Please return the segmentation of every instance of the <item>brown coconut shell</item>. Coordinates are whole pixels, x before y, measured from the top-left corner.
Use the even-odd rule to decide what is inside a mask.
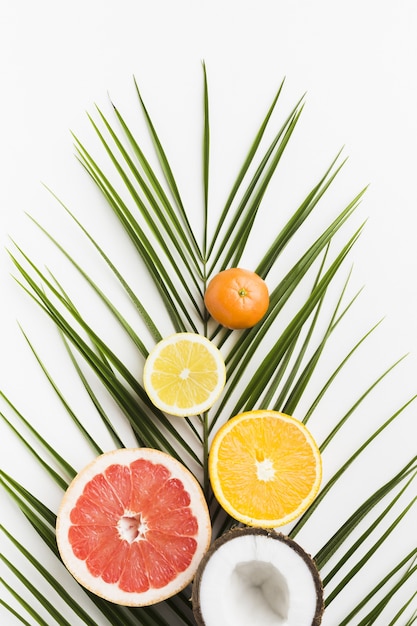
[[[316,608],[312,623],[305,626],[320,626],[324,610],[324,598],[322,581],[317,567],[313,559],[299,544],[289,537],[283,534],[270,529],[266,529],[255,527],[235,527],[222,535],[214,541],[209,549],[205,554],[200,563],[193,581],[192,594],[191,598],[194,617],[198,626],[206,626],[204,617],[201,611],[200,598],[201,582],[205,568],[212,555],[222,546],[226,543],[242,535],[261,535],[273,540],[281,541],[294,550],[304,561],[310,571],[315,585],[316,593]]]

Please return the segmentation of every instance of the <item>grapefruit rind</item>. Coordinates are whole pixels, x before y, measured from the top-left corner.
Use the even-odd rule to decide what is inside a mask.
[[[70,484],[63,498],[57,515],[56,534],[58,549],[64,564],[73,577],[85,588],[100,597],[116,604],[135,607],[148,606],[166,599],[178,593],[191,582],[202,558],[209,547],[211,539],[211,523],[208,508],[201,487],[192,473],[178,461],[171,456],[158,450],[147,448],[132,448],[115,450],[102,454],[80,471]],[[169,470],[171,478],[179,480],[190,497],[189,509],[198,522],[198,531],[195,536],[196,548],[188,567],[162,588],[153,588],[141,593],[124,591],[115,583],[107,583],[99,576],[92,575],[84,561],[75,556],[68,536],[71,526],[71,514],[87,483],[113,465],[129,465],[139,459],[144,459],[156,464],[161,464]]]
[[[144,387],[152,403],[161,410],[173,416],[184,417],[198,415],[210,409],[218,399],[225,385],[226,379],[226,370],[223,358],[219,349],[206,337],[197,333],[182,332],[184,333],[176,333],[165,338],[158,342],[150,352],[145,362],[143,374],[143,381]],[[155,369],[155,363],[159,358],[162,350],[181,341],[186,341],[192,344],[199,344],[206,349],[209,356],[215,364],[215,369],[210,372],[216,371],[217,381],[214,387],[204,401],[199,403],[191,403],[186,406],[178,406],[175,402],[169,403],[165,402],[160,396],[152,381],[152,377]]]
[[[254,410],[236,415],[223,425],[216,434],[210,447],[209,462],[209,472],[210,480],[215,497],[225,511],[236,520],[248,526],[269,529],[277,528],[285,525],[297,518],[308,508],[315,498],[319,490],[322,479],[322,463],[320,451],[310,431],[298,420],[291,416],[273,410]],[[295,508],[286,514],[277,516],[271,510],[271,515],[260,516],[247,514],[247,506],[237,508],[233,505],[230,498],[226,496],[218,470],[218,465],[219,452],[223,439],[233,430],[234,426],[244,420],[261,419],[267,416],[276,417],[295,426],[302,433],[310,447],[315,466],[315,478],[308,493]],[[236,469],[235,459],[229,458],[228,463],[231,472],[247,473],[248,468],[242,468]],[[254,443],[249,441],[248,445],[249,449]],[[249,500],[253,496],[253,492],[247,496]]]

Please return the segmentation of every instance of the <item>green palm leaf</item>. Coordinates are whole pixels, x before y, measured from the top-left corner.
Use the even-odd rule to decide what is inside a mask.
[[[101,331],[55,271],[42,270],[16,242],[10,252],[20,285],[56,329],[56,340],[63,343],[68,363],[95,418],[83,420],[34,343],[22,329],[25,344],[62,409],[62,419],[76,428],[80,441],[88,443],[92,457],[101,452],[97,432],[109,437],[114,447],[123,447],[125,429],[138,444],[163,449],[187,465],[203,483],[217,534],[235,524],[215,503],[209,486],[207,464],[211,435],[217,426],[238,411],[261,407],[283,410],[313,424],[320,416],[320,405],[332,389],[343,388],[344,369],[356,359],[379,323],[360,336],[322,381],[321,368],[337,331],[348,323],[350,310],[358,304],[359,292],[350,298],[345,267],[363,227],[353,222],[366,190],[362,189],[332,215],[319,235],[309,234],[308,223],[329,193],[334,193],[345,162],[337,155],[287,221],[275,214],[266,228],[269,237],[255,271],[272,282],[270,307],[264,319],[252,329],[236,333],[222,328],[208,318],[202,299],[208,278],[219,269],[239,264],[253,242],[253,229],[266,194],[285,157],[303,111],[304,97],[295,104],[275,131],[271,129],[285,83],[280,84],[218,214],[211,214],[210,189],[213,184],[210,167],[211,114],[207,70],[203,63],[202,134],[201,164],[203,196],[200,218],[203,225],[201,241],[195,236],[174,172],[158,132],[135,81],[139,110],[155,152],[148,156],[120,110],[112,102],[113,122],[98,107],[89,120],[102,152],[95,156],[75,134],[76,155],[109,209],[116,216],[121,233],[136,253],[139,272],[147,273],[155,288],[149,300],[123,276],[115,252],[100,245],[95,235],[54,193],[58,206],[77,229],[85,245],[116,283],[134,311],[133,320],[119,306],[120,293],[94,280],[87,269],[59,238],[33,218],[39,233],[57,252],[91,295],[97,310],[109,317],[111,331]],[[2,557],[7,572],[2,584],[9,599],[0,602],[22,624],[90,624],[162,626],[194,625],[188,589],[160,605],[137,609],[115,606],[85,592],[85,605],[68,591],[12,532],[2,526],[3,536],[31,566],[32,578],[21,572],[9,557]],[[363,576],[364,567],[379,557],[394,531],[413,510],[415,496],[402,500],[415,485],[416,457],[408,460],[346,517],[339,529],[324,538],[315,558],[323,576],[327,606],[335,606],[354,578]],[[176,422],[153,406],[137,376],[152,345],[168,333],[185,330],[206,334],[222,349],[227,367],[227,385],[217,406],[204,415]],[[413,623],[416,619],[415,593],[410,593],[400,611],[395,609],[396,595],[416,579],[415,548],[404,554],[399,550],[398,563],[383,570],[378,584],[372,588],[364,582],[364,595],[343,619],[341,624],[374,624],[382,614],[386,624]],[[65,458],[65,447],[59,451],[4,391],[0,392],[6,408],[0,415],[49,480],[63,492],[77,470]],[[305,531],[317,532],[323,505],[336,496],[340,481],[388,428],[401,427],[401,417],[414,402],[414,396],[362,434],[360,445],[338,463],[311,507],[287,531],[292,538]],[[0,473],[1,486],[57,560],[54,513],[4,468]],[[334,412],[334,420],[320,445],[324,463],[333,457],[334,443],[341,431],[377,393],[383,393],[387,378],[403,361],[399,359],[364,389],[345,391],[350,409]],[[296,257],[286,262],[286,249],[303,232],[305,237]],[[155,322],[155,313],[161,305],[168,314],[170,327]],[[51,599],[56,596],[74,618],[72,622],[59,613]],[[126,337],[136,365],[132,368],[125,349],[113,338]],[[100,618],[91,617],[88,607],[94,604]],[[354,541],[351,535],[358,524],[363,530]],[[49,590],[43,593],[36,583],[42,579]],[[374,598],[381,588],[385,595],[381,601]],[[15,579],[24,592],[15,591]],[[337,572],[340,580],[331,588]],[[359,550],[367,542],[366,552]]]

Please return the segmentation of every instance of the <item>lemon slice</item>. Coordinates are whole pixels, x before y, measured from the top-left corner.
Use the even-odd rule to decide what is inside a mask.
[[[279,412],[270,410],[259,410],[242,413],[229,420],[217,432],[210,449],[209,462],[209,472],[213,491],[220,505],[235,519],[249,526],[272,528],[284,525],[302,514],[313,501],[320,487],[322,472],[321,456],[316,443],[308,429],[297,419]]]
[[[153,404],[165,412],[178,416],[190,416],[199,414],[207,410],[215,403],[224,387],[226,378],[224,359],[219,350],[209,339],[196,333],[177,333],[162,340],[153,348],[145,362],[143,377],[144,387]]]

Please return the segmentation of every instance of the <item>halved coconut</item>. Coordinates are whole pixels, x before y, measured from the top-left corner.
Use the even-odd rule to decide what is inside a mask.
[[[295,626],[318,626],[321,622],[324,607],[322,583],[314,561],[296,542],[280,533],[274,531],[251,527],[253,528],[236,528],[227,532],[215,541],[200,563],[193,584],[192,600],[195,619],[199,626]]]

